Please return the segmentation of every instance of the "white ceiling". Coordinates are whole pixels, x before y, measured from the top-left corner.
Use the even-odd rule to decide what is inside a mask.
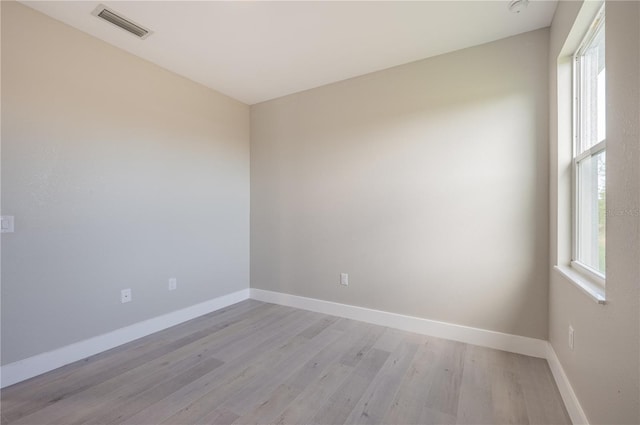
[[[351,1],[279,2],[257,1],[22,1],[26,5],[156,64],[248,104],[252,104],[379,70],[549,26],[556,7],[556,1],[531,0],[527,9],[518,15],[508,11],[509,1],[450,1]],[[90,14],[101,3],[155,32],[143,41]]]

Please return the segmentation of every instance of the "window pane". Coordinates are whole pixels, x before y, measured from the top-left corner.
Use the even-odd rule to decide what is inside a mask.
[[[605,86],[605,32],[603,26],[597,32],[591,42],[587,45],[578,59],[580,69],[579,88],[580,103],[579,110],[580,114],[578,153],[582,152],[606,138],[606,116],[605,111],[606,107]]]
[[[604,150],[597,154],[586,158],[578,163],[577,169],[578,209],[578,223],[577,260],[582,263],[604,274],[605,270],[605,262],[606,178],[606,154]]]

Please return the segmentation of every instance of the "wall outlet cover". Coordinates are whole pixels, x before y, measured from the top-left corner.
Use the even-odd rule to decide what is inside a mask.
[[[14,231],[14,216],[1,216],[1,232],[4,233],[13,233]]]
[[[132,300],[132,293],[130,287],[129,289],[125,289],[121,290],[121,303],[125,303],[133,301]]]
[[[574,330],[572,326],[570,325],[568,329],[568,345],[571,350],[575,349],[574,348]]]

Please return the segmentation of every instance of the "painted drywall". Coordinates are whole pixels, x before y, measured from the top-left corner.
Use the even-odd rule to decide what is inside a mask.
[[[591,424],[640,424],[640,304],[640,246],[640,138],[639,134],[640,98],[639,82],[640,24],[640,2],[613,2],[606,3],[607,130],[607,260],[606,305],[598,305],[557,271],[551,269],[549,339]],[[571,151],[570,132],[566,123],[570,121],[570,75],[566,59],[559,58],[566,43],[575,43],[575,28],[597,10],[591,2],[560,2],[551,28],[550,53],[550,83],[551,105],[550,113],[551,221],[551,265],[565,263],[570,257],[570,227],[567,223],[570,215],[570,173],[568,167]],[[566,339],[569,325],[575,329],[574,349],[570,350]]]
[[[2,214],[15,216],[16,232],[2,235],[2,363],[5,364],[249,287],[249,107],[118,49],[19,4],[2,1]],[[132,288],[133,302],[120,304],[120,289]],[[177,277],[178,290],[168,292],[168,278]]]
[[[547,340],[548,247],[548,29],[544,29],[379,72],[251,106],[251,287]],[[339,285],[340,273],[349,273],[349,287]]]

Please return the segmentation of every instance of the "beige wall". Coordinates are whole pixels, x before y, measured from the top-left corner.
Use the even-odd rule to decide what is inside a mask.
[[[348,80],[253,106],[251,114],[251,287],[271,290],[542,339],[547,339],[548,257],[548,33],[545,29]],[[350,286],[339,286],[339,273],[350,273]]]
[[[640,22],[640,3],[612,1],[606,7],[607,121],[607,260],[606,306],[597,304],[556,271],[551,270],[549,338],[591,424],[640,424],[640,328],[640,247],[640,138],[639,134],[640,98],[639,84]],[[560,2],[551,29],[550,67],[551,111],[551,264],[562,264],[568,257],[570,230],[566,224],[570,206],[567,189],[570,175],[565,164],[572,148],[563,127],[568,120],[566,106],[571,101],[562,95],[568,83],[565,70],[558,71],[558,58],[569,35],[569,42],[575,42],[571,27],[584,19],[590,5],[583,6],[581,2]],[[575,330],[575,350],[568,349],[567,332],[570,324]],[[558,127],[558,109],[561,115]]]
[[[2,214],[16,216],[16,233],[2,235],[2,360],[5,364],[149,318],[249,287],[249,107],[140,59],[14,2],[2,2]],[[133,303],[120,304],[121,288],[133,289]],[[169,277],[178,278],[178,291],[169,292],[167,286]]]

